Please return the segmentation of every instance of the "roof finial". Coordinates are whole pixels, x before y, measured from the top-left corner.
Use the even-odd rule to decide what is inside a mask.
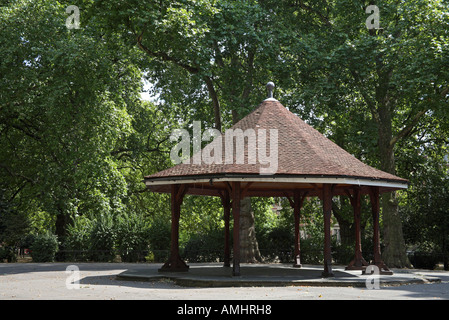
[[[266,86],[268,91],[268,97],[267,97],[268,99],[273,98],[273,91],[275,87],[275,84],[272,82],[268,82]]]
[[[268,96],[266,100],[264,101],[278,101],[273,97],[273,93],[275,86],[276,85],[272,82],[268,82],[266,86],[266,87],[268,91]]]

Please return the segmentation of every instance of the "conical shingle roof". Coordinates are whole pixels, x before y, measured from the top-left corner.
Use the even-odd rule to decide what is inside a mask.
[[[216,191],[226,187],[225,182],[238,180],[249,183],[246,192],[250,195],[281,195],[294,189],[300,188],[318,194],[323,183],[332,183],[342,194],[350,185],[367,186],[378,186],[381,192],[390,191],[407,187],[408,181],[365,164],[327,138],[284,107],[279,101],[271,98],[264,101],[251,113],[245,117],[228,130],[235,133],[238,128],[247,133],[253,132],[257,140],[257,145],[251,144],[249,140],[245,140],[244,151],[245,156],[243,163],[237,161],[240,152],[236,149],[233,153],[232,163],[226,163],[226,138],[227,130],[222,136],[222,161],[216,161],[210,164],[203,162],[196,164],[192,161],[186,164],[182,163],[170,168],[146,177],[145,182],[150,189],[157,192],[169,192],[169,185],[177,183],[191,183],[190,194],[207,194],[214,195]],[[260,154],[274,156],[269,150],[277,145],[277,159],[271,158],[272,163],[261,164]],[[266,143],[258,143],[262,130],[265,134]],[[256,145],[256,150],[251,149]],[[271,169],[267,174],[267,168]]]

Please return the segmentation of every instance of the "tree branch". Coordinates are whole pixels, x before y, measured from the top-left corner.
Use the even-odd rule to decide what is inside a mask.
[[[214,112],[215,129],[219,130],[221,132],[222,127],[221,120],[220,107],[220,103],[218,99],[218,96],[215,90],[212,80],[209,76],[205,76],[203,77],[206,83],[209,93],[210,97],[212,100]]]
[[[254,63],[255,53],[255,49],[248,51],[248,63],[247,65],[249,81],[242,94],[243,102],[245,102],[248,98],[250,94],[251,90],[253,86],[253,79]]]
[[[327,27],[332,28],[332,24],[329,19],[318,11],[307,5],[306,5],[301,1],[299,1],[299,6],[310,13],[315,14],[320,20],[320,21],[324,23]]]
[[[443,99],[444,97],[445,99],[446,95],[448,95],[449,91],[449,87],[448,85],[445,89],[444,88],[440,94]]]
[[[157,146],[154,148],[150,148],[150,140],[151,134],[149,134],[147,138],[146,151],[149,152],[162,151],[159,149],[161,144],[166,141],[169,140],[170,136],[168,136],[157,142]]]
[[[392,147],[401,139],[406,137],[411,134],[412,131],[416,125],[419,121],[421,117],[425,115],[425,113],[429,110],[426,110],[428,109],[417,112],[415,115],[410,121],[397,135],[392,138],[390,142],[390,146]],[[445,87],[440,93],[441,98],[445,98],[446,96],[449,92],[449,86]]]
[[[34,134],[28,130],[23,127],[16,124],[11,124],[11,128],[12,127],[22,132],[26,135],[36,140],[41,140],[41,137]]]
[[[4,168],[8,173],[9,174],[14,177],[19,177],[33,184],[35,184],[35,181],[32,179],[19,173],[13,172],[11,168],[8,166],[2,163],[0,163],[0,168]]]
[[[159,59],[166,62],[172,62],[177,65],[181,67],[189,72],[193,74],[197,74],[200,70],[196,67],[194,67],[183,62],[179,59],[169,56],[167,53],[163,52],[156,52],[152,51],[148,48],[142,44],[142,37],[144,32],[142,32],[137,38],[137,43],[139,47],[140,48],[146,53],[151,56]]]
[[[390,142],[390,146],[393,147],[400,139],[404,138],[410,134],[418,122],[421,117],[427,112],[427,110],[423,110],[423,111],[418,112],[412,119],[409,124],[404,127],[397,135],[392,138]]]
[[[181,67],[187,71],[192,74],[197,74],[201,71],[198,67],[192,66],[188,64],[183,62],[179,59],[170,56],[165,52],[160,52],[162,51],[155,52],[151,50],[142,44],[142,38],[145,31],[145,27],[142,32],[137,37],[137,43],[140,49],[146,53],[151,56],[167,62],[171,62]],[[202,77],[206,83],[207,88],[213,104],[215,123],[215,128],[221,132],[222,125],[221,125],[220,102],[219,104],[218,96],[213,84],[211,77],[207,76]]]
[[[367,94],[362,85],[362,82],[357,72],[351,69],[351,73],[356,82],[360,84],[359,85],[360,92],[372,115],[374,120],[375,120],[379,125],[380,121],[379,115],[376,108],[376,104]]]

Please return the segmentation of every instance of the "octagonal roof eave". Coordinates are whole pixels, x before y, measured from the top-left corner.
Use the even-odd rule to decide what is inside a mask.
[[[144,181],[147,186],[168,185],[172,184],[207,183],[213,185],[214,182],[231,182],[231,181],[272,183],[276,182],[300,184],[341,184],[348,185],[388,187],[392,188],[403,189],[408,188],[408,182],[401,180],[386,180],[363,177],[347,176],[314,176],[310,175],[306,176],[296,175],[263,175],[241,174],[216,174],[214,175],[201,175],[170,177],[165,177],[153,178],[147,177]]]
[[[354,187],[360,187],[363,195],[370,192],[370,187],[378,187],[380,193],[383,193],[408,188],[408,181],[394,180],[371,179],[364,177],[340,176],[311,176],[289,175],[272,175],[228,174],[224,175],[214,175],[167,177],[152,179],[147,177],[144,181],[148,189],[154,192],[165,193],[170,193],[170,186],[174,184],[188,184],[190,187],[187,194],[198,195],[202,195],[219,196],[221,192],[227,189],[226,183],[237,181],[241,182],[247,196],[280,196],[291,195],[296,190],[307,192],[311,196],[320,196],[323,184],[330,184],[336,187],[333,193],[335,195],[345,194]]]
[[[235,155],[233,164],[227,164],[223,153],[223,162],[215,164],[194,164],[192,160],[195,156],[190,159],[189,163],[182,163],[173,167],[145,177],[144,182],[149,189],[155,192],[170,192],[170,184],[190,184],[194,187],[187,193],[194,194],[217,195],[224,187],[223,182],[239,181],[249,184],[246,188],[248,194],[259,195],[268,195],[268,191],[281,194],[286,190],[300,189],[309,190],[317,193],[323,184],[331,184],[339,186],[341,190],[347,189],[354,186],[372,187],[379,187],[380,192],[385,192],[408,188],[408,180],[396,176],[368,166],[347,152],[289,111],[278,101],[272,97],[265,100],[251,113],[233,126],[231,131],[237,129],[245,130],[276,129],[278,133],[278,168],[274,174],[260,174],[263,166],[258,163],[248,163],[248,146],[249,142],[245,142],[245,156],[247,161],[242,164],[236,164]],[[225,137],[226,131],[222,136],[222,146],[225,147]],[[267,150],[266,155],[270,153],[266,143]]]

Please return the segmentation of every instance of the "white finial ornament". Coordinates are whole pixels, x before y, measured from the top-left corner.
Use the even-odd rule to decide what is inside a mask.
[[[272,82],[268,82],[266,86],[268,91],[268,96],[266,100],[264,101],[276,101],[278,100],[274,99],[273,95],[274,87],[275,89],[275,84]]]

